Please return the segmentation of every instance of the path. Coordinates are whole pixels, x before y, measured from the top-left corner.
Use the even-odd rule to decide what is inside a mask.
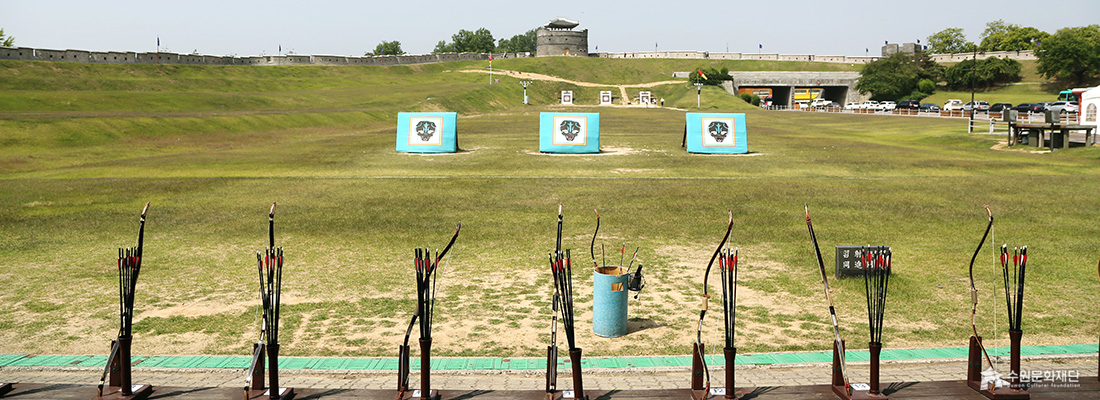
[[[621,85],[596,83],[576,81],[548,75],[535,73],[495,69],[491,72],[520,79],[561,82],[568,83],[583,87],[616,87],[620,90],[621,98],[626,99],[630,98],[626,91],[627,88],[649,88],[663,85],[676,84],[682,84],[688,82],[685,80],[676,80],[652,82],[636,84],[627,84]],[[489,73],[489,71],[484,69],[466,69],[458,72],[473,73]]]

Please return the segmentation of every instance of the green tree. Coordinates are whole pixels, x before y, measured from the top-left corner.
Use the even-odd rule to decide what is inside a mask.
[[[444,41],[439,41],[431,53],[434,53],[455,52],[454,45],[453,43],[448,43]]]
[[[973,52],[976,47],[972,42],[967,41],[962,29],[960,28],[948,28],[927,37],[927,41],[929,47],[927,51],[934,54],[941,54],[956,53]]]
[[[536,40],[536,30],[532,29],[522,34],[515,35],[509,39],[501,39],[498,41],[497,50],[501,52],[517,53],[530,52],[535,52]]]
[[[899,100],[920,92],[920,81],[926,79],[932,81],[938,81],[943,72],[943,67],[934,62],[926,53],[909,54],[905,53],[900,53],[866,64],[861,71],[861,76],[855,87],[860,93],[872,93],[872,99],[879,100]],[[925,98],[930,93],[922,93]]]
[[[9,36],[5,36],[4,31],[1,27],[0,30],[0,47],[13,47],[14,45],[14,38]]]
[[[973,87],[980,89],[984,89],[1003,84],[1020,80],[1021,64],[1015,60],[992,57],[982,60],[976,60],[968,59],[958,63],[946,69],[944,76],[947,86],[954,89],[961,89]]]
[[[1043,41],[1036,52],[1038,60],[1038,72],[1048,78],[1053,78],[1070,81],[1075,84],[1084,84],[1100,76],[1100,25],[1095,24],[1083,27],[1071,27],[1061,29]]]
[[[480,28],[476,31],[462,30],[452,36],[452,41],[448,43],[443,41],[439,41],[432,53],[449,52],[493,53],[495,49],[495,41],[490,31],[485,28]]]
[[[1006,23],[1002,20],[998,20],[987,23],[986,27],[981,36],[982,38],[980,48],[985,51],[1003,51],[1026,50],[1036,50],[1039,42],[1049,37],[1048,33],[1039,30],[1033,27],[1021,27],[1018,25]]]
[[[698,83],[700,82],[706,85],[716,86],[727,80],[732,80],[732,78],[727,67],[717,68],[707,68],[697,67],[689,76],[689,81],[693,83]],[[699,71],[702,71],[706,78],[705,80],[699,75]]]
[[[367,55],[402,55],[406,54],[402,49],[399,41],[383,41],[379,43],[373,51],[366,54]]]

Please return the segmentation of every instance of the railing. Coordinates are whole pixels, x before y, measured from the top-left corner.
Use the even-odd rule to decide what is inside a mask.
[[[970,111],[963,111],[957,110],[932,112],[910,109],[896,109],[888,111],[865,109],[849,109],[838,107],[817,108],[811,107],[795,107],[783,105],[775,105],[761,108],[769,110],[788,111],[820,112],[879,115],[888,115],[949,118],[970,118]],[[995,126],[1005,123],[1003,112],[974,112],[974,125],[969,130],[978,131],[986,130],[985,126],[993,122]],[[1018,114],[1014,122],[1023,123],[1046,123],[1045,113],[1038,113],[1024,112]],[[1076,112],[1060,113],[1059,124],[1080,124],[1080,115]],[[975,128],[979,125],[984,128]]]

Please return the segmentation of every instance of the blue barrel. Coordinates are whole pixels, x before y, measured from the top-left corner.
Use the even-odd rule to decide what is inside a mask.
[[[613,266],[598,267],[594,273],[593,332],[597,335],[604,337],[618,337],[627,334],[627,307],[628,291],[627,287],[629,275],[624,268]]]

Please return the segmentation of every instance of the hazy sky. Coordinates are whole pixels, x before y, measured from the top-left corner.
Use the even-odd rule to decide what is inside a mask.
[[[1060,28],[1100,23],[1100,0],[1061,0],[1053,3],[1013,0],[952,2],[936,0],[882,1],[805,0],[753,1],[668,1],[638,0],[630,2],[578,1],[574,0],[529,2],[489,0],[473,1],[252,1],[206,0],[172,1],[7,0],[0,2],[0,28],[16,39],[16,46],[61,49],[155,51],[159,35],[162,50],[181,53],[253,55],[278,53],[278,48],[300,54],[361,55],[383,40],[399,40],[407,53],[429,53],[438,41],[447,40],[460,29],[488,28],[496,39],[509,37],[545,24],[558,15],[576,20],[589,30],[589,50],[620,52],[657,50],[756,51],[791,54],[842,55],[864,55],[865,49],[876,56],[884,42],[912,42],[948,27],[962,27],[970,40],[978,41],[986,23],[996,19],[1053,33]]]

